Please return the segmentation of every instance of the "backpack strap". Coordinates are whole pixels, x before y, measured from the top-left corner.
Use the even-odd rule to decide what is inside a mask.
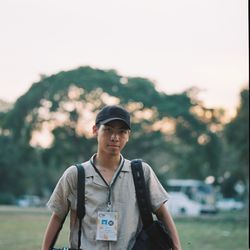
[[[81,243],[81,235],[82,225],[82,221],[85,215],[85,174],[84,167],[80,164],[76,164],[77,170],[78,170],[77,189],[77,216],[79,220],[78,239],[78,249],[80,249]]]
[[[152,224],[153,223],[153,219],[151,210],[151,206],[148,189],[147,190],[146,186],[143,169],[142,166],[142,160],[138,159],[136,159],[131,161],[131,166],[133,177],[135,188],[137,200],[141,217],[143,223],[143,227],[146,228]]]

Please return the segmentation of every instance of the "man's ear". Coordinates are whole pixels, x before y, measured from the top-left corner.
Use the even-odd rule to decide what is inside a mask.
[[[128,142],[130,138],[131,133],[130,129],[129,132],[126,142]]]
[[[98,128],[95,124],[92,128],[93,135],[97,136],[98,130]]]

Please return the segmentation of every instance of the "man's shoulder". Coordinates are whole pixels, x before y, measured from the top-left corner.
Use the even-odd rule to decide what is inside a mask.
[[[95,171],[92,165],[90,160],[88,160],[82,163],[79,164],[84,168],[85,172],[85,177],[89,177],[94,175]]]
[[[77,167],[76,167],[77,165],[82,166],[85,170],[86,171],[89,167],[90,169],[91,165],[89,161],[87,161],[80,163],[76,163],[72,165],[71,165],[67,168],[65,170],[63,175],[66,176],[75,176],[77,173]]]
[[[151,172],[153,171],[151,167],[147,162],[142,159],[132,159],[134,160],[130,160],[130,164],[132,168],[132,161],[137,160],[141,161],[142,165],[143,173],[144,171],[144,175],[147,179],[149,177]]]

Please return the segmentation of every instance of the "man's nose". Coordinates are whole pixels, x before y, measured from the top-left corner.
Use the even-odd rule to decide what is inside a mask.
[[[111,138],[113,140],[118,140],[119,136],[118,132],[116,131],[112,131]]]

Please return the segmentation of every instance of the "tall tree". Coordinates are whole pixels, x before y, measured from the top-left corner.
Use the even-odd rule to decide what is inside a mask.
[[[249,173],[249,89],[243,89],[240,94],[241,97],[240,104],[235,117],[225,128],[225,136],[233,155],[235,155],[237,162],[237,166],[232,170],[235,177],[236,175],[236,179],[241,179],[246,183],[248,179]]]
[[[39,183],[33,180],[36,192],[41,192],[47,186],[51,190],[59,175],[69,164],[86,160],[95,152],[95,139],[91,137],[91,127],[94,122],[94,118],[98,110],[105,104],[122,104],[132,113],[133,132],[129,143],[124,152],[125,156],[132,158],[139,157],[148,161],[162,178],[177,176],[187,178],[193,177],[203,179],[218,167],[218,152],[219,145],[217,136],[210,128],[211,120],[201,119],[193,109],[198,107],[205,112],[205,108],[186,92],[174,95],[169,95],[157,91],[154,85],[150,80],[138,77],[123,77],[113,70],[106,71],[87,67],[81,67],[67,72],[62,72],[48,77],[44,77],[38,82],[33,84],[27,93],[19,98],[12,109],[4,115],[1,123],[2,130],[7,131],[12,140],[18,146],[19,154],[18,158],[19,166],[24,171],[28,168],[28,174],[32,173],[29,180],[24,183],[30,187],[30,182],[36,173],[42,176]]]

